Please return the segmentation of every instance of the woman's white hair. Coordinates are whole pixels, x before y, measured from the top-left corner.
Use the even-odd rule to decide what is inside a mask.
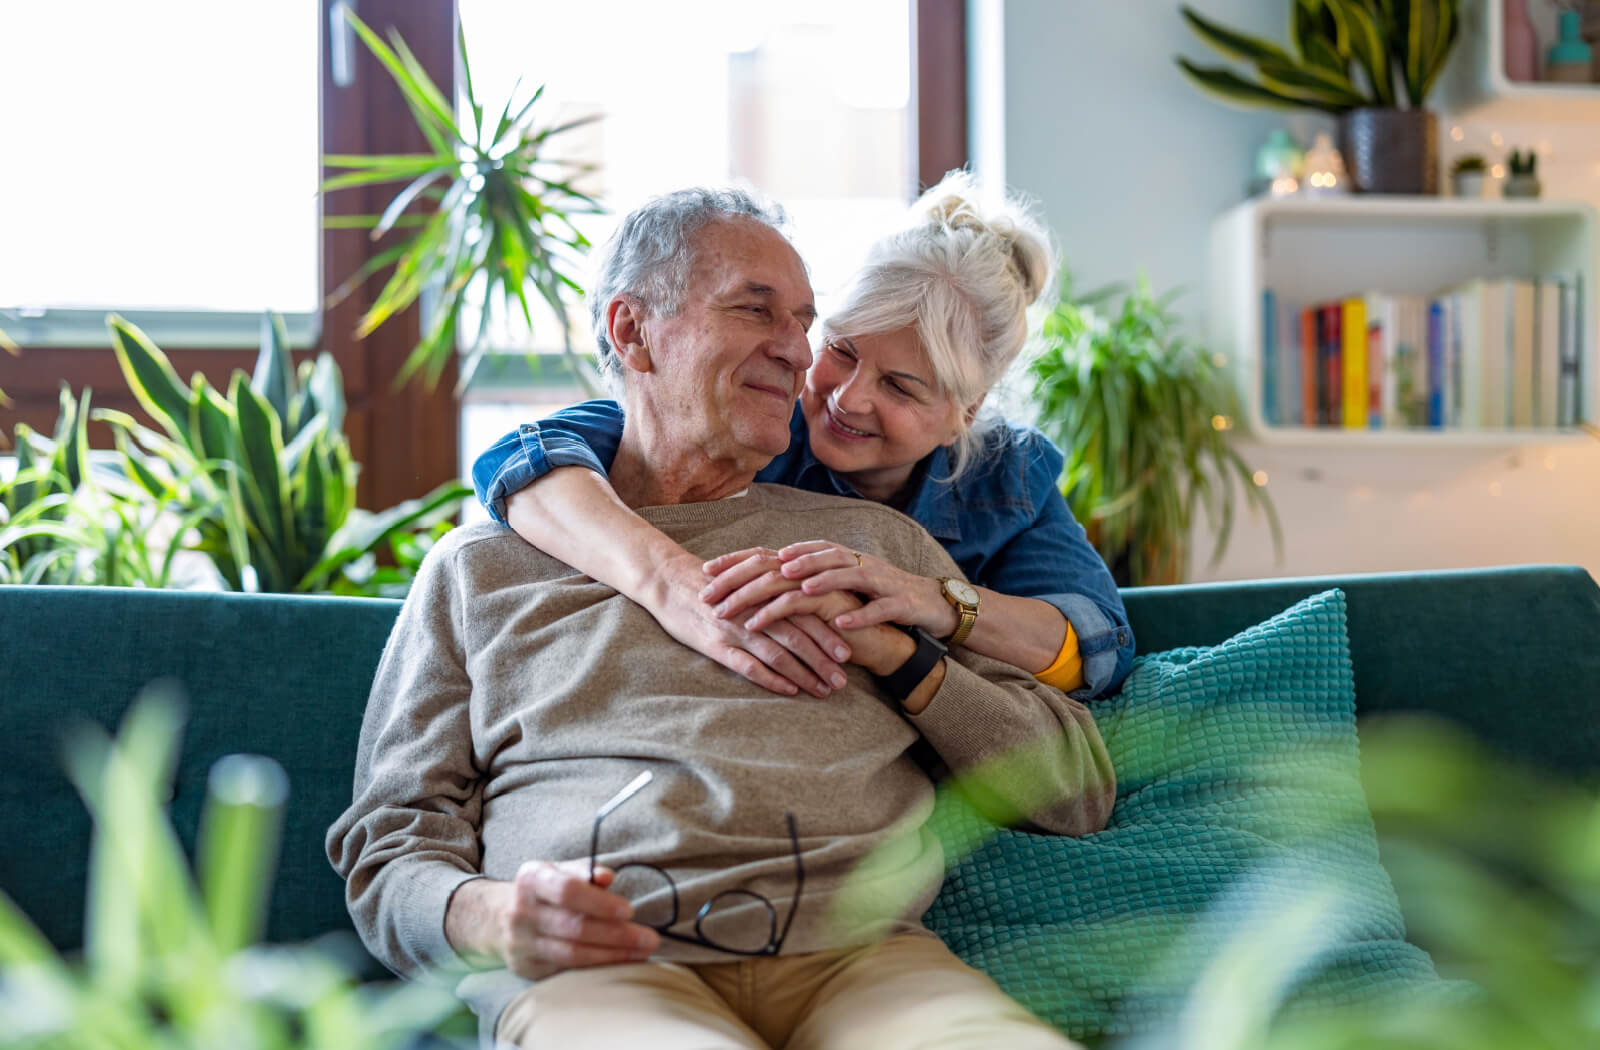
[[[1022,349],[1028,337],[1027,309],[1053,288],[1057,254],[1046,226],[1035,217],[1032,204],[1014,193],[1000,199],[982,194],[972,174],[958,169],[923,194],[912,207],[910,225],[877,241],[824,324],[824,335],[861,336],[914,328],[930,363],[941,393],[951,398],[961,409],[960,433],[952,449],[951,481],[969,466],[993,420],[987,416],[981,425],[969,425],[972,411],[1003,376]]]

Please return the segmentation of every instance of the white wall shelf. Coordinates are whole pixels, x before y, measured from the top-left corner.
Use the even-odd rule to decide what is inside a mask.
[[[1437,97],[1430,97],[1429,106],[1514,121],[1531,119],[1588,122],[1600,119],[1600,83],[1516,82],[1506,76],[1504,58],[1504,0],[1464,0],[1461,9],[1462,27],[1454,55],[1440,81]],[[1554,5],[1530,0],[1529,12],[1540,41],[1540,65],[1556,35]]]
[[[1586,428],[1532,430],[1433,428],[1361,430],[1335,427],[1267,424],[1261,410],[1262,294],[1268,287],[1283,301],[1310,303],[1375,292],[1426,296],[1475,279],[1533,278],[1561,274],[1579,274],[1582,292],[1580,419],[1595,421],[1600,392],[1596,347],[1597,214],[1584,202],[1353,196],[1338,198],[1266,198],[1238,205],[1214,221],[1211,246],[1210,329],[1213,347],[1227,356],[1240,390],[1247,427],[1258,440],[1290,444],[1395,447],[1447,444],[1489,446],[1595,440]]]

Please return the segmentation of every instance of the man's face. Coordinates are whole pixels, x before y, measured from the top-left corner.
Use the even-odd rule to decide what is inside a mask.
[[[660,436],[674,449],[696,448],[713,460],[759,461],[757,469],[789,445],[789,420],[812,357],[806,333],[816,315],[811,287],[800,257],[779,233],[757,222],[740,220],[711,223],[695,235],[696,254],[682,308],[672,317],[650,317],[644,326],[652,373],[643,389],[669,431]]]

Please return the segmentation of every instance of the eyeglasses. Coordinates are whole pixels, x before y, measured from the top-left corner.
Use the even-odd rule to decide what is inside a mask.
[[[780,953],[793,921],[803,887],[804,875],[795,820],[791,812],[785,818],[792,847],[795,867],[795,889],[788,915],[779,931],[776,909],[766,897],[745,889],[724,890],[702,904],[695,918],[693,936],[673,932],[669,929],[678,923],[679,901],[676,885],[665,871],[653,865],[637,862],[621,865],[613,870],[617,876],[630,869],[649,873],[659,883],[649,879],[651,891],[663,888],[668,892],[670,907],[665,917],[636,915],[636,920],[654,929],[663,937],[741,956],[774,956]],[[762,947],[738,946],[719,941],[715,930],[707,932],[707,921],[719,915],[727,915],[733,910],[722,906],[752,900],[765,908],[768,921],[768,934]],[[589,882],[594,883],[600,830],[603,819],[652,781],[654,775],[647,769],[598,809],[594,819],[589,862]]]

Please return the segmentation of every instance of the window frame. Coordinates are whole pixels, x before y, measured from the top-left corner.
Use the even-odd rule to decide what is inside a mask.
[[[415,382],[396,390],[393,379],[420,336],[420,314],[416,305],[389,320],[365,339],[354,338],[357,322],[383,285],[381,273],[335,306],[323,305],[312,346],[294,353],[297,361],[328,352],[342,369],[348,406],[346,426],[354,457],[362,466],[357,497],[362,507],[381,508],[415,497],[459,475],[460,396],[453,362],[432,392]],[[915,192],[967,163],[966,0],[907,0],[912,6],[914,149]],[[387,72],[357,39],[340,41],[341,49],[353,59],[349,84],[334,81],[329,39],[337,0],[320,0],[318,28],[320,139],[323,154],[400,153],[426,150],[427,145]],[[48,434],[56,422],[60,383],[94,390],[93,405],[144,416],[128,392],[109,345],[30,344],[21,338],[21,356],[0,356],[1,387],[13,402],[0,405],[0,431],[8,438],[18,422]],[[388,0],[363,5],[361,16],[382,36],[392,27],[402,35],[442,91],[454,96],[457,13],[455,0]],[[325,297],[385,245],[358,229],[331,229],[324,225],[318,262],[319,284]],[[222,389],[233,371],[252,368],[255,349],[206,345],[202,334],[190,346],[180,337],[163,346],[181,377],[200,372]],[[321,215],[378,214],[396,191],[395,185],[350,188],[320,197]],[[109,427],[91,425],[91,444],[111,447]]]

